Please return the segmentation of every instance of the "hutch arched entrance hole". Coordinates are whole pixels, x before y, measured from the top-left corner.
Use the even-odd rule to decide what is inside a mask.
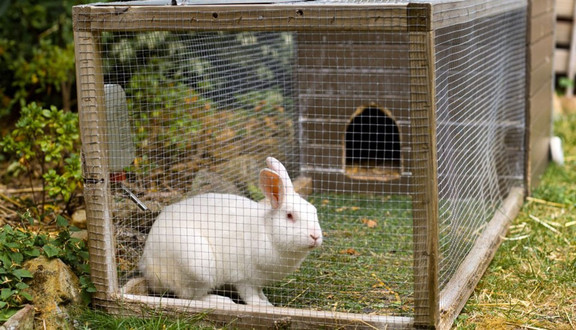
[[[345,128],[343,156],[345,174],[352,178],[360,179],[386,181],[400,178],[401,168],[401,145],[399,129],[394,118],[389,111],[374,104],[358,107]]]

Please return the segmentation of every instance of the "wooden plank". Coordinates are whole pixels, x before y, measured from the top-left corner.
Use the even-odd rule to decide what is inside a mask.
[[[340,121],[333,121],[325,119],[323,120],[308,120],[304,119],[300,121],[302,128],[302,140],[308,144],[327,145],[342,145],[344,142],[344,138],[347,126],[351,118]],[[395,123],[399,131],[401,144],[408,146],[410,141],[408,133],[407,133],[411,128],[401,124]]]
[[[85,31],[90,32],[91,30],[90,26],[91,22],[90,20],[92,16],[91,15],[91,8],[93,7],[87,6],[74,6],[72,10],[73,22],[73,27],[74,31]]]
[[[531,123],[530,127],[531,135],[531,147],[530,156],[531,172],[529,173],[533,181],[543,173],[549,161],[549,141],[552,134],[552,103],[553,85],[545,86],[529,100],[530,106],[530,111]]]
[[[536,17],[545,13],[550,13],[550,12],[554,13],[554,8],[555,0],[530,0],[529,3],[529,13],[528,17]]]
[[[325,44],[321,43],[315,44],[304,44],[298,43],[298,61],[299,67],[306,67],[343,70],[351,68],[355,68],[359,71],[365,72],[369,69],[375,70],[375,72],[387,71],[386,75],[400,72],[404,74],[406,72],[398,69],[407,67],[407,61],[408,45],[389,45],[367,44],[357,45],[343,42],[342,44]]]
[[[319,311],[289,308],[247,305],[231,304],[224,304],[216,306],[206,302],[169,298],[152,297],[128,294],[124,294],[117,297],[118,302],[116,308],[109,311],[115,313],[140,315],[147,313],[151,308],[160,312],[180,315],[203,314],[203,319],[219,324],[232,325],[239,328],[262,329],[310,329],[326,327],[330,328],[357,329],[412,329],[414,325],[412,318],[406,317],[346,313],[327,311]]]
[[[571,38],[572,27],[572,23],[568,21],[557,21],[556,24],[556,32],[555,30],[556,42],[555,40],[556,45],[567,46],[570,44]]]
[[[326,145],[336,145],[340,146],[343,142],[343,138],[348,121],[329,121],[327,120],[311,121],[301,120],[302,130],[302,140],[306,141],[307,144]]]
[[[495,16],[516,10],[521,10],[526,7],[526,3],[521,1],[509,0],[492,1],[476,0],[461,1],[459,0],[448,0],[446,1],[440,1],[432,3],[432,28],[433,30],[458,24],[466,23],[486,17]]]
[[[301,151],[303,159],[302,164],[314,164],[314,169],[308,169],[312,171],[343,172],[344,156],[343,143],[333,143],[319,144],[307,143],[301,146]]]
[[[401,94],[393,94],[377,95],[366,93],[361,93],[329,94],[325,92],[316,94],[309,94],[304,90],[300,90],[299,101],[300,112],[303,118],[307,120],[342,121],[348,121],[354,112],[358,107],[367,105],[372,103],[391,111],[398,122],[404,122],[409,121],[410,115],[409,92],[404,92]]]
[[[298,3],[278,5],[207,5],[185,6],[92,6],[89,12],[78,12],[79,15],[90,15],[80,20],[92,23],[88,26],[78,25],[78,29],[90,28],[96,31],[140,31],[163,30],[248,30],[275,31],[288,29],[297,31],[320,30],[407,31],[409,23],[405,5],[395,4],[384,4],[378,5],[363,3],[351,4],[333,3],[328,11],[327,6],[302,2]],[[453,0],[433,4],[434,20],[434,28],[439,28],[515,10],[523,8],[523,2],[510,0],[494,3],[481,0],[473,0],[465,2]],[[415,27],[419,30],[430,30],[429,26]],[[428,6],[426,4],[413,4],[412,8]],[[411,20],[412,28],[419,23]]]
[[[576,24],[572,24],[571,39],[570,44],[568,64],[567,75],[568,79],[573,79],[576,72]],[[573,97],[573,87],[567,87],[565,91],[567,97]],[[576,17],[576,5],[573,8],[573,13],[572,17]]]
[[[147,296],[148,288],[145,279],[141,277],[132,279],[122,288],[119,298],[120,301],[129,303],[139,302],[147,305],[157,305],[161,303],[165,306],[172,306],[180,312],[188,311],[194,313],[203,313],[208,311],[208,320],[217,316],[216,321],[220,321],[224,320],[228,325],[231,318],[236,318],[238,314],[243,315],[244,322],[252,322],[255,318],[264,319],[264,324],[259,321],[253,324],[241,323],[250,326],[250,328],[256,327],[275,328],[276,327],[269,327],[280,320],[290,321],[291,328],[299,328],[295,326],[305,324],[311,325],[321,323],[325,326],[327,321],[342,326],[348,322],[354,315],[358,315],[356,323],[368,322],[363,324],[364,327],[373,322],[384,322],[385,327],[400,328],[406,327],[407,329],[412,323],[411,318],[405,317],[389,317],[385,316],[367,317],[358,314],[319,312],[300,309],[272,307],[267,307],[251,306],[227,304],[221,307],[217,308],[201,301],[190,301],[174,298],[157,298]],[[311,178],[300,177],[294,182],[304,181],[307,186],[311,185]],[[327,317],[327,313],[333,316],[332,318]],[[239,326],[235,321],[234,326]],[[264,307],[265,311],[261,311]]]
[[[565,49],[555,49],[554,54],[554,72],[558,74],[563,74],[567,73],[568,61],[569,55],[569,51]]]
[[[549,139],[552,114],[552,90],[554,82],[554,76],[555,66],[565,67],[567,59],[558,60],[554,52],[555,42],[554,32],[548,34],[550,19],[550,12],[554,13],[555,0],[531,0],[529,5],[530,31],[528,50],[527,85],[525,146],[525,190],[529,194],[537,182],[534,178],[539,177],[548,161],[548,154],[543,156],[541,151],[543,142],[547,144]],[[562,38],[566,38],[570,31],[564,31]]]
[[[407,33],[400,33],[395,31],[391,32],[382,31],[374,32],[359,33],[340,31],[326,31],[322,33],[317,33],[315,30],[310,32],[302,32],[297,34],[298,41],[298,45],[305,45],[309,44],[316,45],[320,44],[327,45],[335,44],[339,45],[343,43],[356,46],[367,45],[408,45],[409,42]]]
[[[335,143],[333,144],[306,144],[302,146],[303,162],[305,164],[314,164],[314,169],[308,169],[309,173],[319,172],[326,171],[324,172],[346,174],[344,170],[345,166],[344,151],[344,145],[342,144]],[[405,150],[401,151],[400,168],[394,172],[403,173],[408,167],[409,161],[403,161],[408,157],[409,153]],[[389,178],[385,177],[388,173],[380,173],[376,172],[375,174],[378,175],[382,174],[382,178],[374,177],[366,179],[370,181],[389,181]]]
[[[411,117],[410,145],[412,149],[410,156],[413,165],[409,168],[413,175],[412,185],[410,188],[413,192],[413,208],[414,280],[414,317],[416,326],[436,327],[440,317],[438,307],[438,198],[436,140],[435,94],[435,64],[434,45],[435,35],[433,31],[428,33],[416,32],[410,33],[410,65],[412,81],[411,86]]]
[[[537,186],[540,177],[546,168],[549,161],[548,151],[549,149],[549,140],[552,133],[552,100],[553,86],[551,81],[549,85],[543,85],[535,94],[528,98],[527,103],[527,114],[526,123],[527,127],[526,138],[526,189],[529,194],[533,188]]]
[[[531,107],[530,112],[531,118],[536,120],[539,126],[535,127],[536,131],[541,132],[551,132],[552,122],[552,112],[551,108],[553,89],[553,84],[548,84],[550,85],[544,86],[533,95],[529,99]]]
[[[360,180],[351,178],[345,174],[342,168],[335,169],[331,168],[305,168],[302,170],[306,175],[311,177],[314,184],[314,193],[321,193],[347,192],[356,191],[361,191],[369,194],[382,195],[401,195],[410,193],[410,183],[412,178],[410,174],[402,175],[399,179],[389,180]]]
[[[516,217],[522,205],[524,197],[523,188],[518,187],[512,189],[500,208],[488,224],[486,228],[478,238],[475,243],[471,251],[464,260],[440,294],[440,312],[443,317],[440,322],[438,328],[441,329],[448,329],[463,308],[468,298],[473,292],[475,287],[489,265],[497,249],[500,245],[507,232],[512,219]]]
[[[543,64],[536,68],[533,68],[529,76],[529,93],[528,97],[535,95],[539,90],[545,86],[549,88],[549,87],[553,85],[553,65],[551,60],[543,62]]]
[[[574,8],[574,0],[556,0],[556,9],[557,17],[571,19],[573,14]]]
[[[549,161],[550,139],[550,135],[540,134],[542,135],[534,138],[535,142],[532,145],[531,149],[531,153],[538,156],[531,157],[529,174],[530,176],[530,184],[529,189],[531,191],[539,185],[541,178],[545,171],[548,167]],[[545,157],[541,156],[545,154]]]
[[[242,31],[250,30],[265,31],[317,31],[321,30],[354,31],[407,31],[406,5],[388,4],[381,5],[359,4],[331,4],[328,11],[326,5],[320,5],[308,2],[278,5],[198,5],[192,6],[75,6],[74,10],[80,21],[91,22],[89,26],[77,24],[76,29],[89,29],[93,31],[197,31],[201,30]],[[89,7],[90,11],[82,10]]]
[[[554,37],[552,33],[546,37],[540,40],[533,44],[529,44],[528,55],[528,69],[531,70],[538,67],[547,61],[550,61],[551,59],[552,52],[554,48]]]
[[[402,75],[402,71],[378,70],[372,70],[368,69],[362,70],[348,69],[344,68],[338,69],[322,69],[300,68],[297,72],[299,83],[299,90],[305,93],[315,95],[332,95],[347,96],[362,95],[367,97],[363,103],[368,103],[376,100],[380,98],[386,98],[387,95],[407,95],[407,80],[409,77]]]
[[[534,43],[543,38],[553,35],[554,31],[554,27],[556,22],[556,18],[554,12],[549,12],[532,18],[529,23],[529,42]]]
[[[114,233],[112,217],[109,207],[110,200],[109,191],[108,158],[106,138],[107,133],[103,75],[99,49],[99,36],[90,32],[80,31],[74,31],[77,87],[78,93],[79,120],[82,144],[84,187],[84,195],[87,212],[91,274],[91,278],[97,290],[94,296],[95,303],[108,300],[111,294],[117,291],[117,274],[115,254]]]

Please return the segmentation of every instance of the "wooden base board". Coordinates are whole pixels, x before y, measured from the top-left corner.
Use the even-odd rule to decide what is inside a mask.
[[[449,329],[469,298],[493,258],[495,253],[505,236],[512,221],[519,212],[524,200],[524,188],[516,187],[511,190],[508,197],[504,200],[502,208],[496,213],[476,242],[472,249],[445,287],[440,293],[440,320],[438,329]]]
[[[116,297],[117,306],[113,312],[121,314],[150,315],[147,311],[153,310],[173,314],[205,314],[205,320],[219,324],[232,325],[239,328],[262,329],[308,329],[322,327],[348,329],[346,328],[363,329],[410,329],[414,327],[413,318],[405,317],[347,313],[278,307],[240,305],[224,303],[217,305],[202,301],[157,297],[129,294],[121,294]]]

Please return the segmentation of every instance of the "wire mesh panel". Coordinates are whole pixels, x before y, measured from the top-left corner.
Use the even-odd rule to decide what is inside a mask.
[[[463,2],[388,1],[357,3],[336,1],[326,2],[251,4],[161,5],[149,3],[80,6],[75,8],[75,33],[84,160],[85,190],[89,223],[92,278],[97,287],[96,304],[121,312],[143,303],[159,309],[196,312],[209,311],[214,320],[258,327],[276,326],[365,325],[402,328],[417,325],[438,326],[441,291],[454,278],[492,217],[502,212],[502,204],[512,188],[523,184],[523,50],[524,8],[519,0],[492,7],[479,0],[465,7]]]
[[[524,8],[437,30],[436,35],[437,139],[440,223],[440,285],[444,286],[470,251],[477,238],[498,209],[513,187],[522,185],[524,173],[525,81],[525,42],[526,16]]]

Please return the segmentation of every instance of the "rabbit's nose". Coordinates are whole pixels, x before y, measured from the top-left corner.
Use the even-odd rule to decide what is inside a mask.
[[[322,240],[320,235],[314,234],[310,234],[310,236],[312,239],[313,240],[313,244],[310,246],[313,248],[318,246],[321,245]]]

